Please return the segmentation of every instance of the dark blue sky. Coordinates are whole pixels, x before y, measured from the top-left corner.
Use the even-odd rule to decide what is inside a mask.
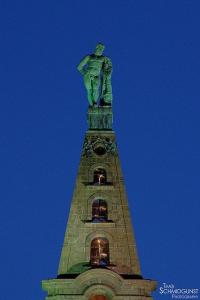
[[[86,54],[92,52],[97,42],[102,41],[106,46],[105,54],[111,57],[113,62],[113,95],[114,123],[137,241],[139,255],[144,277],[157,279],[159,286],[164,282],[172,283],[178,287],[189,288],[197,288],[199,284],[199,227],[200,191],[199,187],[200,173],[200,142],[199,137],[200,117],[200,41],[199,37],[200,21],[200,2],[196,0],[154,1],[145,0],[59,1],[10,1],[2,0],[0,6],[0,32],[1,36],[0,59],[0,126],[1,130],[0,151],[1,199],[0,203],[1,225],[0,231],[1,249],[1,300],[9,300],[14,296],[15,300],[44,299],[44,294],[41,289],[39,281],[56,275],[72,193],[75,181],[86,124],[87,101],[82,79],[76,68],[81,58]],[[163,300],[172,299],[156,292],[155,299]]]

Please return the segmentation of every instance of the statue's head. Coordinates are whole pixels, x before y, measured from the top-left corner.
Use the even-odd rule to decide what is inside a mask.
[[[100,54],[101,56],[105,48],[104,44],[100,43],[99,43],[96,45],[95,54],[100,56]]]

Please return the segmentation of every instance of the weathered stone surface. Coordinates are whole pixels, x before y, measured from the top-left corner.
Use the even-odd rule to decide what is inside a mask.
[[[124,279],[116,273],[109,270],[101,269],[94,269],[85,272],[81,274],[73,280],[69,279],[58,279],[46,280],[42,282],[43,289],[47,291],[49,296],[47,299],[54,299],[58,300],[63,299],[91,299],[91,295],[102,295],[106,296],[108,300],[123,299],[151,299],[150,295],[152,291],[156,289],[156,282],[151,280],[137,279]],[[71,298],[67,297],[71,296]]]
[[[72,202],[70,214],[60,261],[58,275],[63,274],[67,274],[71,267],[82,262],[90,262],[90,245],[92,240],[96,237],[104,237],[109,240],[110,252],[110,263],[116,266],[111,268],[119,273],[122,272],[133,274],[141,275],[139,261],[137,255],[136,245],[132,228],[124,185],[121,181],[122,175],[119,158],[116,146],[114,156],[108,149],[104,155],[97,155],[94,150],[91,150],[90,156],[86,156],[83,150],[81,159]],[[97,198],[101,198],[106,200],[108,207],[108,219],[113,222],[105,223],[88,223],[92,218],[92,202]],[[99,139],[101,145],[106,148],[105,141],[116,145],[115,134],[113,131],[100,133],[87,131],[85,139],[89,142]],[[104,167],[108,175],[107,178],[109,185],[87,185],[93,182],[93,174],[96,167]]]
[[[77,299],[92,300],[92,295],[104,295],[107,300],[133,300],[151,300],[151,293],[156,287],[156,282],[152,280],[146,280],[142,278],[139,261],[137,254],[136,243],[130,217],[126,193],[116,143],[115,133],[111,130],[103,130],[101,131],[89,130],[86,134],[77,177],[66,231],[59,266],[57,279],[44,280],[42,283],[43,289],[48,292],[47,300],[69,300]],[[110,263],[105,267],[99,268],[95,268],[90,265],[90,259],[91,241],[96,238],[106,238],[109,242],[109,249]],[[99,198],[103,199],[107,202],[108,218],[106,222],[92,223],[92,204],[94,200]],[[103,168],[106,172],[106,183],[101,185],[94,184],[94,170],[98,168]],[[100,149],[98,153],[98,146]]]
[[[111,107],[101,106],[98,106],[94,107],[89,107],[88,112],[87,118],[88,124],[90,130],[111,130],[112,128],[113,118],[112,109]]]

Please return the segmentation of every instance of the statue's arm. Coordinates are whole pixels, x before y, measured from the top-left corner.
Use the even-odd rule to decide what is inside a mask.
[[[88,55],[84,57],[81,61],[77,67],[78,71],[83,75],[84,75],[84,68],[87,63],[88,63],[90,56]]]

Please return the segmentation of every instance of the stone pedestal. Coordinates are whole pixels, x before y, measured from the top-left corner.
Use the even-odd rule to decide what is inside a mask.
[[[112,108],[109,106],[99,106],[95,107],[89,107],[87,117],[88,125],[90,130],[111,130],[112,128],[113,119]]]

